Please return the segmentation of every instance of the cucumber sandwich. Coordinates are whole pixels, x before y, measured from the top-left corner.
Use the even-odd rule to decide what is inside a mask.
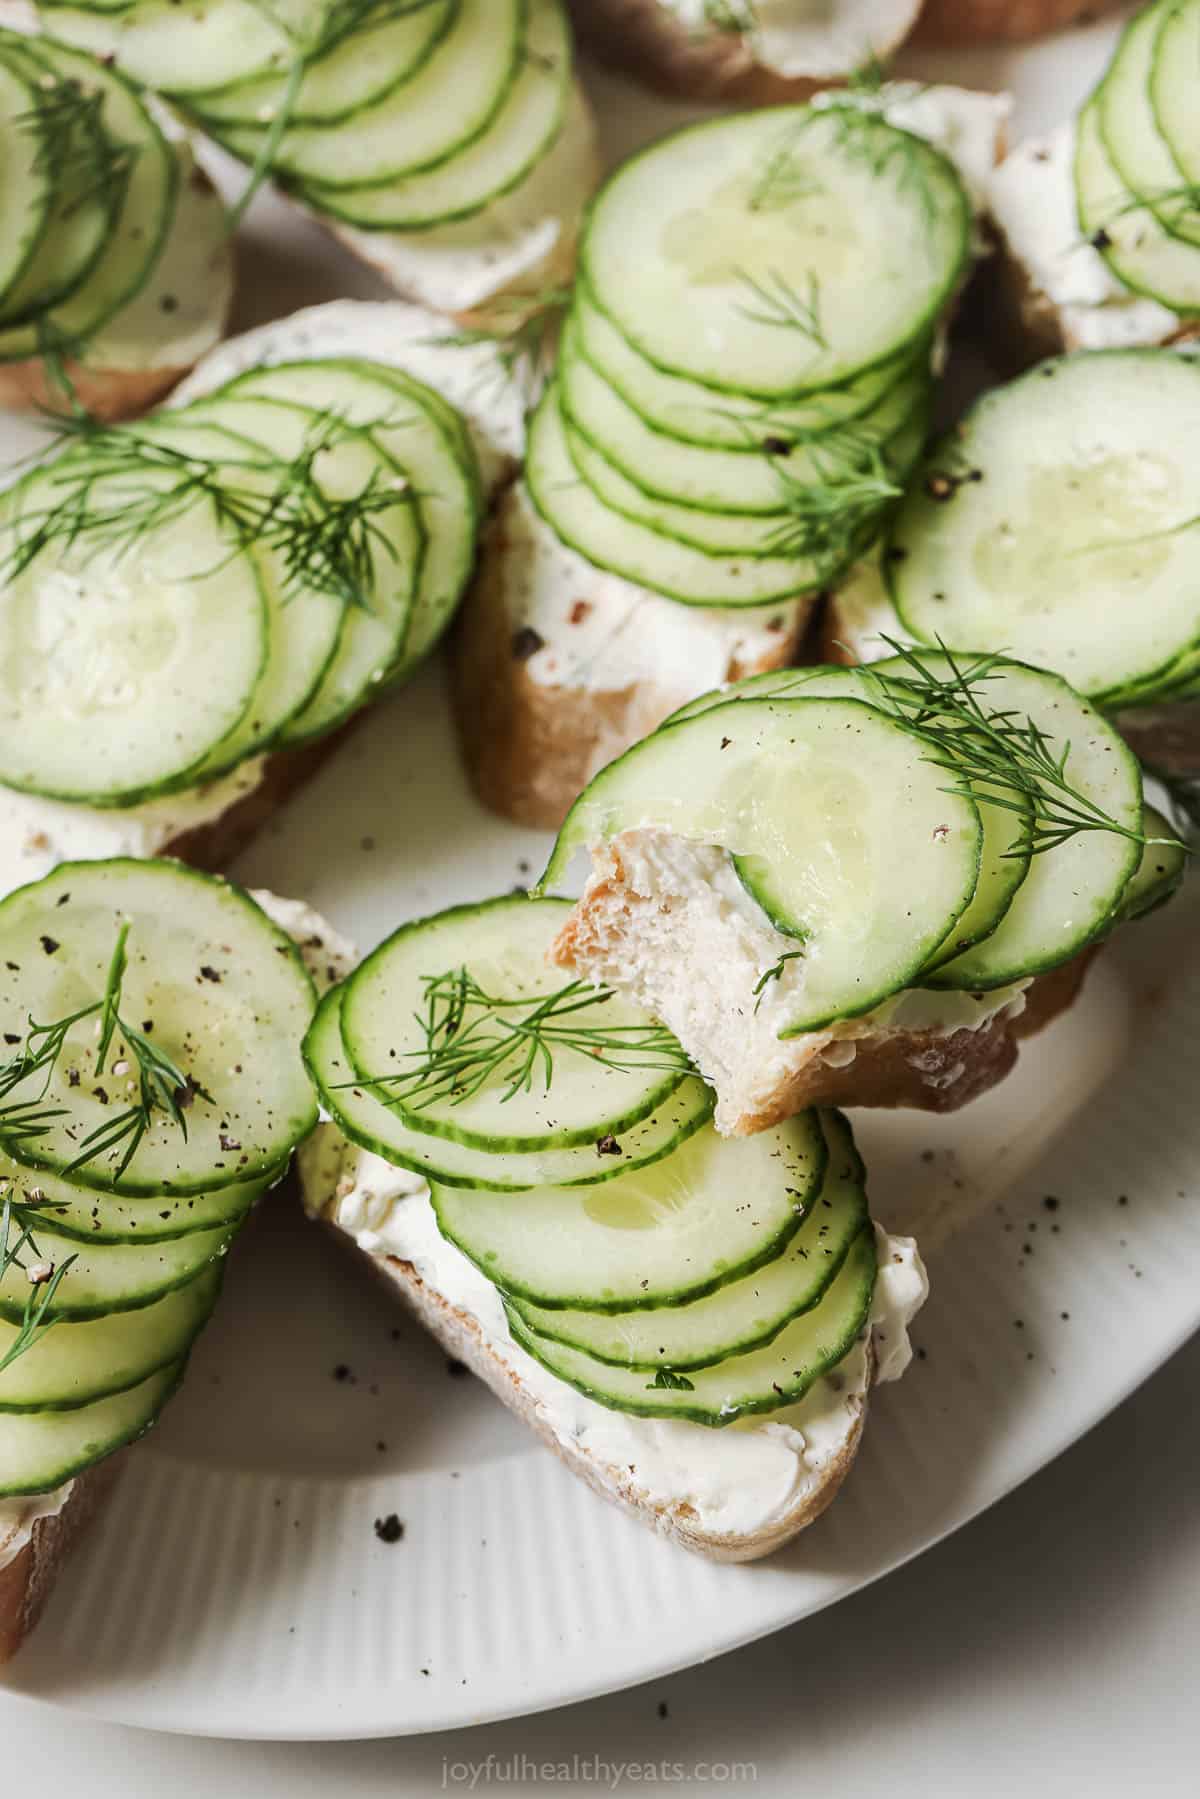
[[[1138,761],[1100,712],[1056,675],[1004,658],[911,650],[869,667],[800,669],[751,680],[696,701],[595,777],[568,815],[540,887],[559,888],[578,851],[590,851],[592,872],[582,899],[556,944],[555,959],[580,980],[605,983],[668,1025],[716,1092],[716,1127],[733,1136],[763,1130],[808,1105],[842,1103],[952,1110],[993,1084],[1013,1065],[1018,1039],[1073,999],[1091,951],[1121,920],[1168,896],[1181,875],[1185,851],[1161,818],[1146,808]]]
[[[930,449],[893,521],[879,560],[867,563],[832,600],[824,630],[829,655],[864,660],[889,654],[888,639],[1005,652],[1059,673],[1117,723],[1139,753],[1168,772],[1194,770],[1200,750],[1200,587],[1190,566],[1195,522],[1200,513],[1200,483],[1193,450],[1200,430],[1200,360],[1184,348],[1084,352],[1042,363],[1013,383],[984,395],[949,436]]]
[[[924,1272],[912,1241],[888,1238],[871,1223],[863,1170],[848,1123],[836,1111],[807,1111],[745,1141],[724,1140],[712,1127],[712,1096],[669,1030],[611,990],[561,976],[547,955],[571,913],[568,901],[514,896],[460,907],[402,927],[323,997],[304,1048],[327,1118],[300,1154],[305,1208],[352,1238],[450,1352],[463,1359],[592,1486],[692,1549],[725,1560],[751,1560],[785,1543],[832,1499],[858,1448],[871,1380],[896,1378],[908,1361],[907,1323],[926,1295]]]
[[[119,71],[76,48],[0,27],[0,133],[3,137],[3,244],[0,248],[0,404],[69,410],[82,404],[94,415],[111,419],[142,411],[171,387],[220,338],[232,296],[233,260],[220,199],[193,161],[188,141],[153,112]]]
[[[1100,83],[1074,119],[1015,148],[993,176],[989,205],[1003,241],[1002,281],[1007,313],[1027,356],[1069,349],[1161,344],[1193,333],[1200,310],[1200,213],[1196,206],[1200,167],[1200,116],[1196,104],[1196,71],[1200,48],[1200,5],[1194,0],[1157,0],[1130,20]]]
[[[0,1659],[15,1649],[33,1622],[64,1553],[111,1483],[109,1456],[147,1431],[181,1382],[190,1349],[218,1300],[225,1257],[258,1200],[284,1176],[294,1148],[315,1123],[316,1108],[299,1049],[315,1005],[315,988],[292,939],[249,894],[175,863],[112,860],[70,864],[0,900],[0,1000],[7,1026],[0,1075]]]
[[[591,115],[575,77],[569,27],[560,0],[320,0],[292,9],[259,7],[250,0],[202,0],[182,11],[167,0],[135,0],[125,6],[45,4],[39,10],[45,32],[110,58],[132,80],[163,97],[251,169],[250,187],[269,175],[407,297],[439,311],[467,315],[513,293],[535,293],[569,276],[579,219],[596,175]]]
[[[1008,105],[1005,97],[899,84],[818,104],[723,117],[669,136],[618,168],[593,203],[581,245],[578,276],[563,319],[556,372],[531,417],[524,481],[498,509],[458,646],[456,701],[469,770],[484,802],[519,821],[556,827],[589,776],[677,707],[713,685],[792,662],[818,593],[876,538],[926,440],[935,345],[971,260],[975,202],[993,165]]]

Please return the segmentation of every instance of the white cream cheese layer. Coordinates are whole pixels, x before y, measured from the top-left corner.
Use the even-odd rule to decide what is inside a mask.
[[[514,632],[534,632],[539,644],[524,665],[530,678],[542,686],[618,692],[641,682],[658,688],[680,704],[740,673],[790,660],[789,651],[813,602],[808,599],[754,608],[704,608],[681,605],[598,568],[565,546],[535,510],[523,485],[516,486],[502,500],[494,535],[507,614]]]
[[[854,1436],[870,1383],[866,1336],[802,1401],[764,1419],[740,1421],[719,1431],[686,1421],[641,1419],[602,1407],[556,1378],[512,1342],[496,1288],[439,1232],[425,1181],[347,1143],[334,1126],[324,1124],[300,1152],[301,1189],[306,1210],[344,1229],[367,1254],[410,1262],[426,1287],[475,1319],[487,1348],[517,1377],[558,1441],[632,1477],[650,1503],[669,1510],[689,1505],[704,1530],[750,1534],[782,1520],[818,1486],[825,1471]],[[907,1327],[929,1291],[924,1268],[913,1241],[880,1235],[879,1275],[871,1321],[879,1380],[897,1379],[911,1358]]]
[[[583,92],[576,87],[563,128],[554,146],[520,185],[475,216],[430,229],[408,232],[368,231],[323,218],[341,242],[374,267],[401,292],[419,304],[443,313],[462,314],[484,306],[495,296],[545,287],[551,269],[567,279],[572,246],[599,169],[593,123]]]
[[[1029,140],[1015,148],[993,173],[988,189],[990,210],[1014,261],[1021,267],[1034,293],[1043,296],[1059,311],[1064,339],[1070,347],[1097,349],[1163,343],[1179,328],[1179,318],[1161,304],[1134,294],[1117,280],[1100,254],[1082,237],[1077,216],[1074,183],[1075,128],[1068,121],[1046,136]]]
[[[752,0],[727,0],[725,12],[731,25],[745,20],[743,33],[757,62],[785,77],[829,78],[847,75],[890,50],[908,33],[919,11],[919,0]],[[658,0],[691,31],[713,33],[715,10],[711,0]]]
[[[66,1506],[73,1490],[74,1482],[70,1482],[50,1493],[19,1498],[0,1499],[0,1572],[9,1566],[28,1546],[35,1525],[42,1520],[57,1516]]]

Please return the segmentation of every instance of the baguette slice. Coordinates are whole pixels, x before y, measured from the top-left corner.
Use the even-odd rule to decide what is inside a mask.
[[[782,1040],[778,1033],[787,1020],[786,976],[760,988],[761,977],[795,942],[775,931],[732,873],[723,852],[656,830],[637,830],[593,848],[593,867],[584,894],[553,947],[553,958],[582,978],[618,988],[669,1026],[717,1093],[715,1124],[724,1135],[741,1136],[761,1131],[810,1106],[902,1107],[942,1113],[958,1109],[1002,1080],[1017,1060],[1018,1038],[1041,1028],[1074,1001],[1086,971],[1086,956],[1035,982],[1022,981],[986,994],[905,991],[860,1018],[840,1021],[825,1030]]]
[[[840,83],[873,60],[884,61],[911,31],[920,10],[920,0],[836,0],[816,9],[790,0],[757,0],[755,7],[732,0],[727,9],[732,22],[740,12],[757,18],[760,28],[741,31],[704,22],[704,8],[692,0],[574,0],[573,14],[582,45],[590,51],[670,97],[713,102],[758,105],[803,100],[821,88]]]
[[[990,43],[1015,43],[1034,39],[1078,25],[1088,24],[1121,8],[1122,0],[925,0],[912,39],[913,43],[946,47],[962,47]]]
[[[898,1379],[910,1357],[906,1327],[928,1291],[923,1269],[911,1240],[886,1238],[874,1324],[839,1366],[797,1405],[772,1416],[719,1431],[685,1421],[637,1419],[601,1406],[551,1375],[510,1340],[497,1290],[438,1231],[424,1182],[348,1145],[334,1126],[322,1126],[300,1153],[301,1194],[307,1211],[367,1258],[368,1264],[454,1359],[464,1362],[589,1487],[670,1540],[713,1561],[743,1563],[775,1552],[815,1519],[832,1501],[853,1463],[863,1429],[872,1380]]]

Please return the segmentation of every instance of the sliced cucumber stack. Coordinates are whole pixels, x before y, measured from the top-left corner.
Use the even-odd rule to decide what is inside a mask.
[[[9,1051],[0,1072],[0,1494],[48,1491],[148,1428],[179,1381],[189,1349],[217,1301],[225,1255],[255,1203],[285,1173],[293,1148],[311,1129],[317,1113],[299,1049],[316,1000],[296,947],[240,889],[172,863],[115,861],[69,864],[0,903],[0,943]]]
[[[471,572],[482,503],[478,469],[464,426],[455,411],[421,384],[371,362],[343,359],[254,371],[184,408],[140,424],[90,432],[62,456],[32,471],[0,501],[0,551],[6,576],[7,651],[0,673],[7,722],[0,729],[0,782],[20,790],[107,807],[122,807],[211,780],[247,758],[329,732],[425,657],[449,622]]]
[[[883,559],[900,637],[976,651],[1001,651],[1063,674],[1079,692],[1109,710],[1175,695],[1200,666],[1200,581],[1195,560],[1193,522],[1200,514],[1200,481],[1193,450],[1200,428],[1200,360],[1180,350],[1088,351],[1047,362],[978,401],[951,435],[931,450],[894,521]]]
[[[593,205],[580,252],[580,271],[556,376],[532,423],[525,478],[536,507],[563,542],[596,565],[683,603],[707,606],[759,605],[815,591],[832,580],[873,540],[922,448],[929,406],[931,339],[969,253],[970,207],[954,167],[930,145],[855,104],[770,109],[696,125],[652,146],[616,172]]]

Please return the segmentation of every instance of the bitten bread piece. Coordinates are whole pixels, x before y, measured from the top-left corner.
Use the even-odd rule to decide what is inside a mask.
[[[581,42],[590,51],[669,96],[724,103],[761,104],[802,100],[821,88],[841,82],[874,59],[883,60],[905,39],[919,14],[921,0],[837,0],[816,9],[800,0],[730,0],[723,12],[729,22],[713,22],[717,10],[698,0],[574,0],[573,14]]]
[[[452,1357],[467,1364],[587,1485],[679,1545],[719,1562],[745,1562],[773,1553],[814,1520],[834,1498],[854,1459],[862,1432],[871,1382],[898,1378],[910,1359],[907,1326],[928,1292],[923,1268],[911,1240],[884,1237],[872,1324],[842,1361],[795,1406],[717,1430],[688,1421],[643,1419],[602,1406],[548,1372],[511,1340],[498,1290],[439,1232],[424,1181],[350,1145],[333,1126],[321,1126],[300,1152],[299,1167],[304,1208],[367,1258],[371,1267]]]
[[[519,486],[505,494],[484,539],[478,576],[461,615],[454,643],[454,698],[465,758],[475,788],[486,806],[522,824],[554,829],[593,774],[688,700],[728,680],[785,666],[793,660],[813,606],[811,599],[755,608],[694,608],[670,601],[598,569],[562,545]]]
[[[795,943],[774,930],[737,880],[723,851],[654,830],[627,831],[593,851],[593,870],[583,897],[556,942],[553,958],[582,977],[625,992],[669,1026],[717,1093],[716,1127],[736,1137],[761,1131],[810,1106],[873,1106],[945,1112],[957,1109],[1003,1079],[1017,1059],[1017,1038],[1042,1025],[1072,1001],[1082,981],[1087,961],[1078,959],[1073,976],[1057,970],[1043,997],[1037,983],[1021,982],[983,994],[906,989],[869,1013],[802,1036],[780,1039],[789,1016],[789,992],[798,976],[786,961],[776,979],[762,980]]]
[[[925,0],[911,41],[925,45],[960,46],[987,43],[1012,43],[1034,39],[1077,25],[1088,24],[1121,8],[1122,0]]]
[[[0,1664],[12,1657],[36,1624],[65,1561],[104,1506],[117,1483],[124,1457],[117,1455],[87,1471],[59,1493],[17,1502],[0,1500]]]

